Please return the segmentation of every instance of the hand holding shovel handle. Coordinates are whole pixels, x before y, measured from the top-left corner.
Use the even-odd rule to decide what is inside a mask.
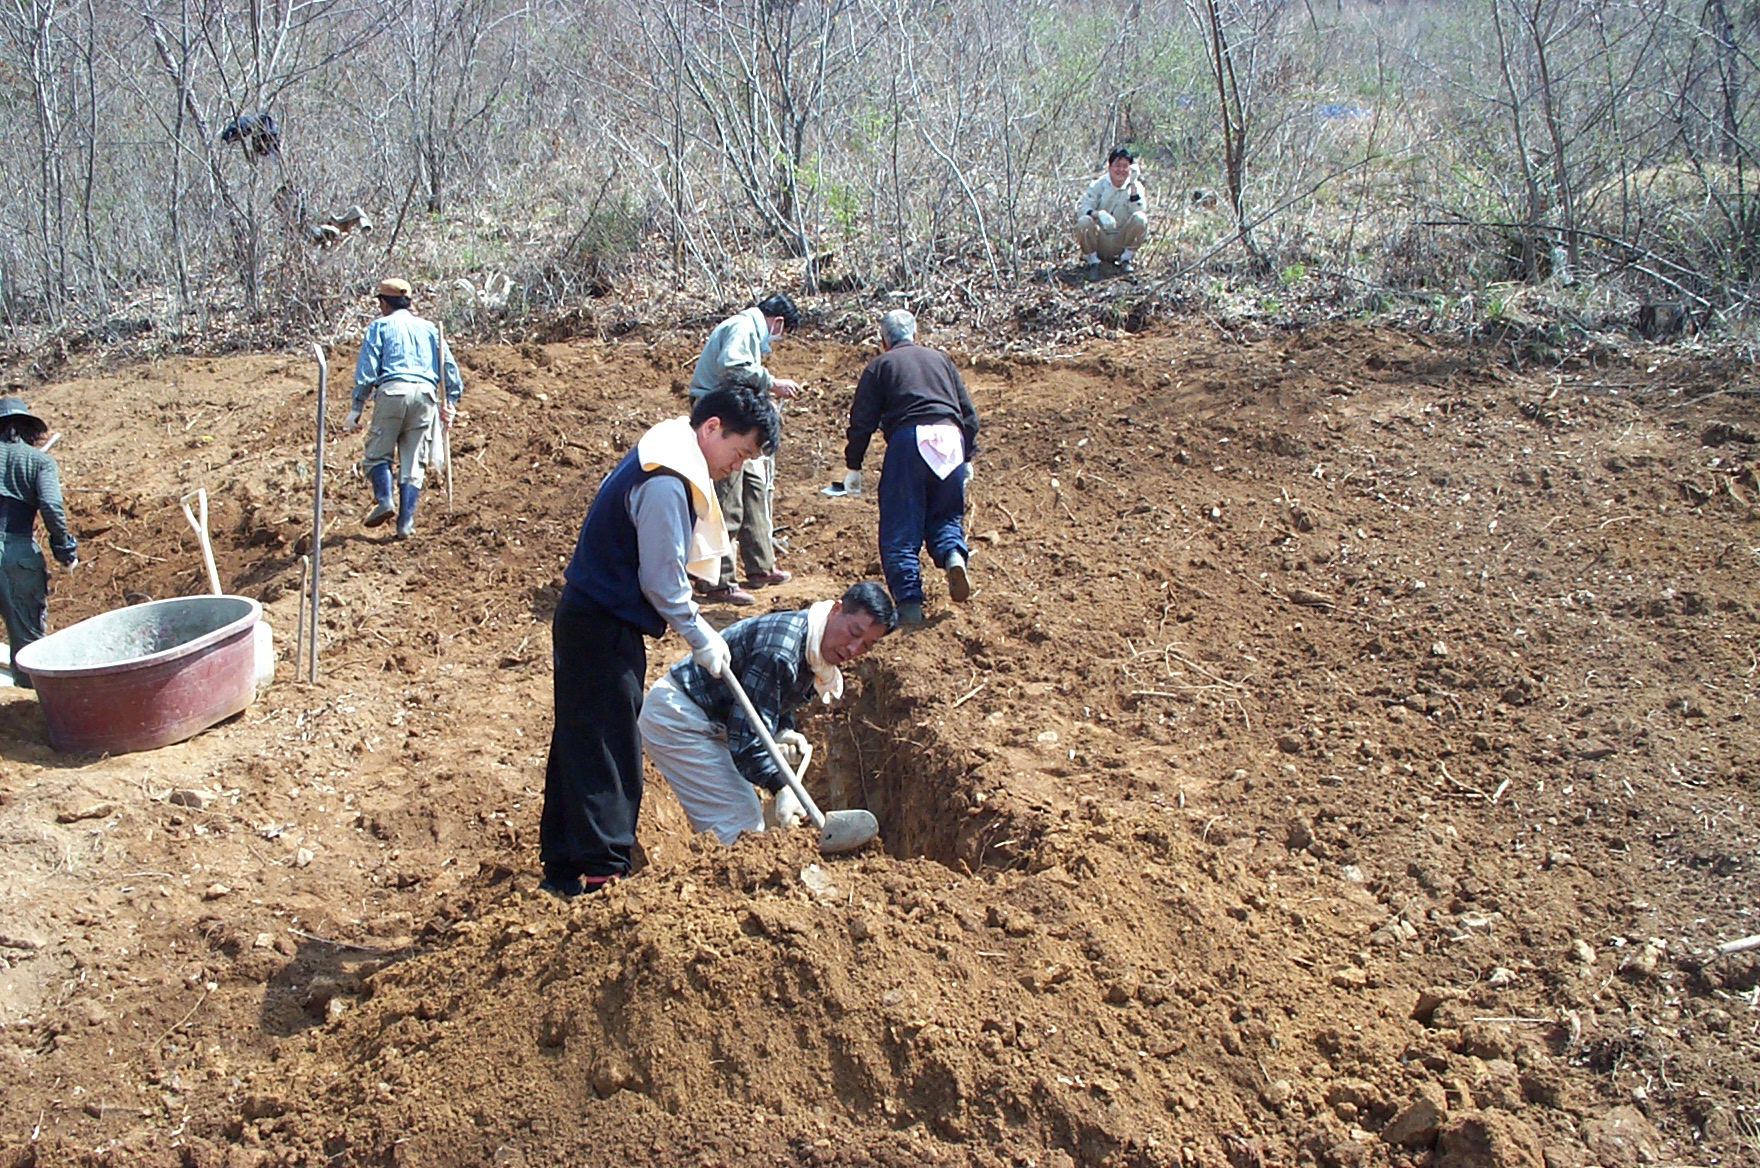
[[[800,801],[812,821],[820,830],[819,848],[825,854],[838,854],[856,850],[878,835],[879,827],[872,813],[864,809],[839,810],[826,815],[816,805],[785,758],[780,748],[752,704],[731,666],[723,672],[723,679],[729,686],[789,787]]]

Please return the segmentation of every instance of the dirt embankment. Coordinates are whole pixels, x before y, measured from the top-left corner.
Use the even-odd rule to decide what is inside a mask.
[[[978,592],[960,608],[932,589],[928,628],[889,639],[859,667],[844,705],[810,719],[826,801],[874,808],[886,848],[827,862],[803,832],[718,847],[693,838],[657,777],[643,811],[647,868],[606,896],[566,906],[536,892],[535,834],[550,716],[548,613],[592,487],[648,423],[678,409],[689,346],[565,344],[471,351],[453,505],[429,491],[416,541],[395,545],[355,523],[364,496],[347,439],[329,446],[321,681],[279,683],[242,717],[168,750],[111,759],[55,755],[30,695],[0,692],[0,1055],[11,1069],[0,1109],[2,1162],[207,1165],[506,1164],[1439,1165],[1737,1164],[1760,1157],[1754,959],[1702,959],[1713,944],[1754,932],[1756,593],[1754,375],[1666,357],[1516,377],[1484,355],[1350,326],[1239,343],[1196,326],[1063,358],[963,358],[985,426],[970,518]],[[56,579],[55,624],[134,600],[202,590],[202,570],[175,496],[206,485],[227,588],[261,598],[288,657],[310,514],[313,370],[302,360],[175,361],[46,387],[31,404],[54,421],[86,567]],[[826,500],[860,348],[788,341],[774,363],[811,387],[788,417],[778,511],[796,581],[764,600],[799,605],[878,572],[872,501]]]

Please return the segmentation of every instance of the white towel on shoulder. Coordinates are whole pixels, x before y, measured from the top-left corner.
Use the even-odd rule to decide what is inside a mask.
[[[837,667],[824,661],[822,654],[822,639],[834,601],[821,601],[813,604],[808,610],[809,624],[805,653],[807,662],[813,671],[815,691],[823,703],[828,704],[842,696],[844,684],[841,672]]]
[[[686,560],[687,573],[713,583],[718,581],[720,560],[732,550],[712,479],[688,417],[682,416],[655,424],[637,441],[638,458],[644,470],[666,469],[679,475],[689,486],[696,516]]]

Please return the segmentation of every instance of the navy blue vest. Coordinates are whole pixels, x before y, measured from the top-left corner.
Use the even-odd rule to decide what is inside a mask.
[[[627,499],[631,491],[655,476],[674,473],[663,469],[643,470],[636,448],[632,448],[603,480],[585,518],[573,555],[565,571],[565,585],[557,609],[606,614],[638,627],[646,636],[659,637],[666,631],[666,623],[642,593],[639,584],[639,550],[636,528],[629,516]],[[687,505],[693,525],[697,515],[686,484]]]

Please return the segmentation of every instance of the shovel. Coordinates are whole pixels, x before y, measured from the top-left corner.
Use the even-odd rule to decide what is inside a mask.
[[[819,847],[823,854],[834,855],[855,851],[879,835],[879,826],[873,814],[865,809],[839,810],[826,814],[818,808],[790,766],[730,667],[722,675],[790,788],[799,800],[812,821],[820,830]]]
[[[184,514],[197,535],[212,593],[217,596],[224,594],[215,563],[208,531],[208,498],[205,488],[199,488],[181,496],[179,502]],[[273,679],[275,659],[272,632],[265,617],[260,615],[252,628],[253,639],[254,681],[259,689],[268,685]],[[196,500],[196,509],[191,508],[191,499]]]
[[[211,588],[213,595],[223,595],[223,590],[219,579],[208,533],[208,498],[204,487],[181,496],[180,503],[184,515],[197,534]],[[192,499],[196,500],[199,513],[192,511],[190,504]]]

